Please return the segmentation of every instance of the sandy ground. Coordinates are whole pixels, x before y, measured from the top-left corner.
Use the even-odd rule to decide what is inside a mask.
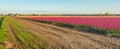
[[[112,37],[105,36],[96,34],[94,34],[82,31],[78,31],[66,28],[61,27],[48,24],[40,23],[27,20],[25,20],[17,18],[12,18],[14,19],[18,22],[23,25],[25,30],[29,32],[31,32],[35,34],[39,35],[43,37],[49,42],[50,46],[48,49],[120,49],[120,38]],[[9,28],[13,28],[9,26],[11,25],[8,25],[9,33],[12,33],[12,30]],[[13,48],[16,49],[20,49],[19,45],[18,44],[18,48]],[[9,40],[12,41],[10,38],[15,38],[13,37],[9,37]],[[10,24],[9,22],[8,24]]]

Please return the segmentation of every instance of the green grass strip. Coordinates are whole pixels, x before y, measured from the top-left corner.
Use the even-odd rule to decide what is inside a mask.
[[[0,20],[0,43],[4,42],[6,39],[6,30],[7,32],[5,21],[5,17],[1,17]],[[1,44],[0,46],[0,49],[5,49],[4,46],[3,48]]]

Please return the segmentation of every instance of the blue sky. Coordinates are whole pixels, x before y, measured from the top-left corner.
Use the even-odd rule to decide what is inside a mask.
[[[88,14],[99,13],[103,13],[107,12],[112,13],[120,13],[120,0],[0,0],[0,13],[53,13],[68,14]]]

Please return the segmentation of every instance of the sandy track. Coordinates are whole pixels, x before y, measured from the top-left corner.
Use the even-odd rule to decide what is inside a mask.
[[[50,45],[49,49],[120,49],[120,38],[110,37],[101,35],[93,34],[81,31],[82,32],[78,31],[69,29],[56,26],[48,24],[39,23],[31,21],[20,19],[16,18],[12,18],[14,19],[20,23],[20,24],[24,26],[25,30],[27,30],[29,32],[33,32],[33,33],[41,36],[45,38],[50,44]]]

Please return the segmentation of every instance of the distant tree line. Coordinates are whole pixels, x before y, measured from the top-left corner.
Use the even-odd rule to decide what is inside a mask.
[[[62,14],[62,16],[120,16],[120,14],[113,14],[106,13],[102,14]]]
[[[102,14],[0,14],[0,16],[120,16],[120,14],[113,14],[106,13]]]

